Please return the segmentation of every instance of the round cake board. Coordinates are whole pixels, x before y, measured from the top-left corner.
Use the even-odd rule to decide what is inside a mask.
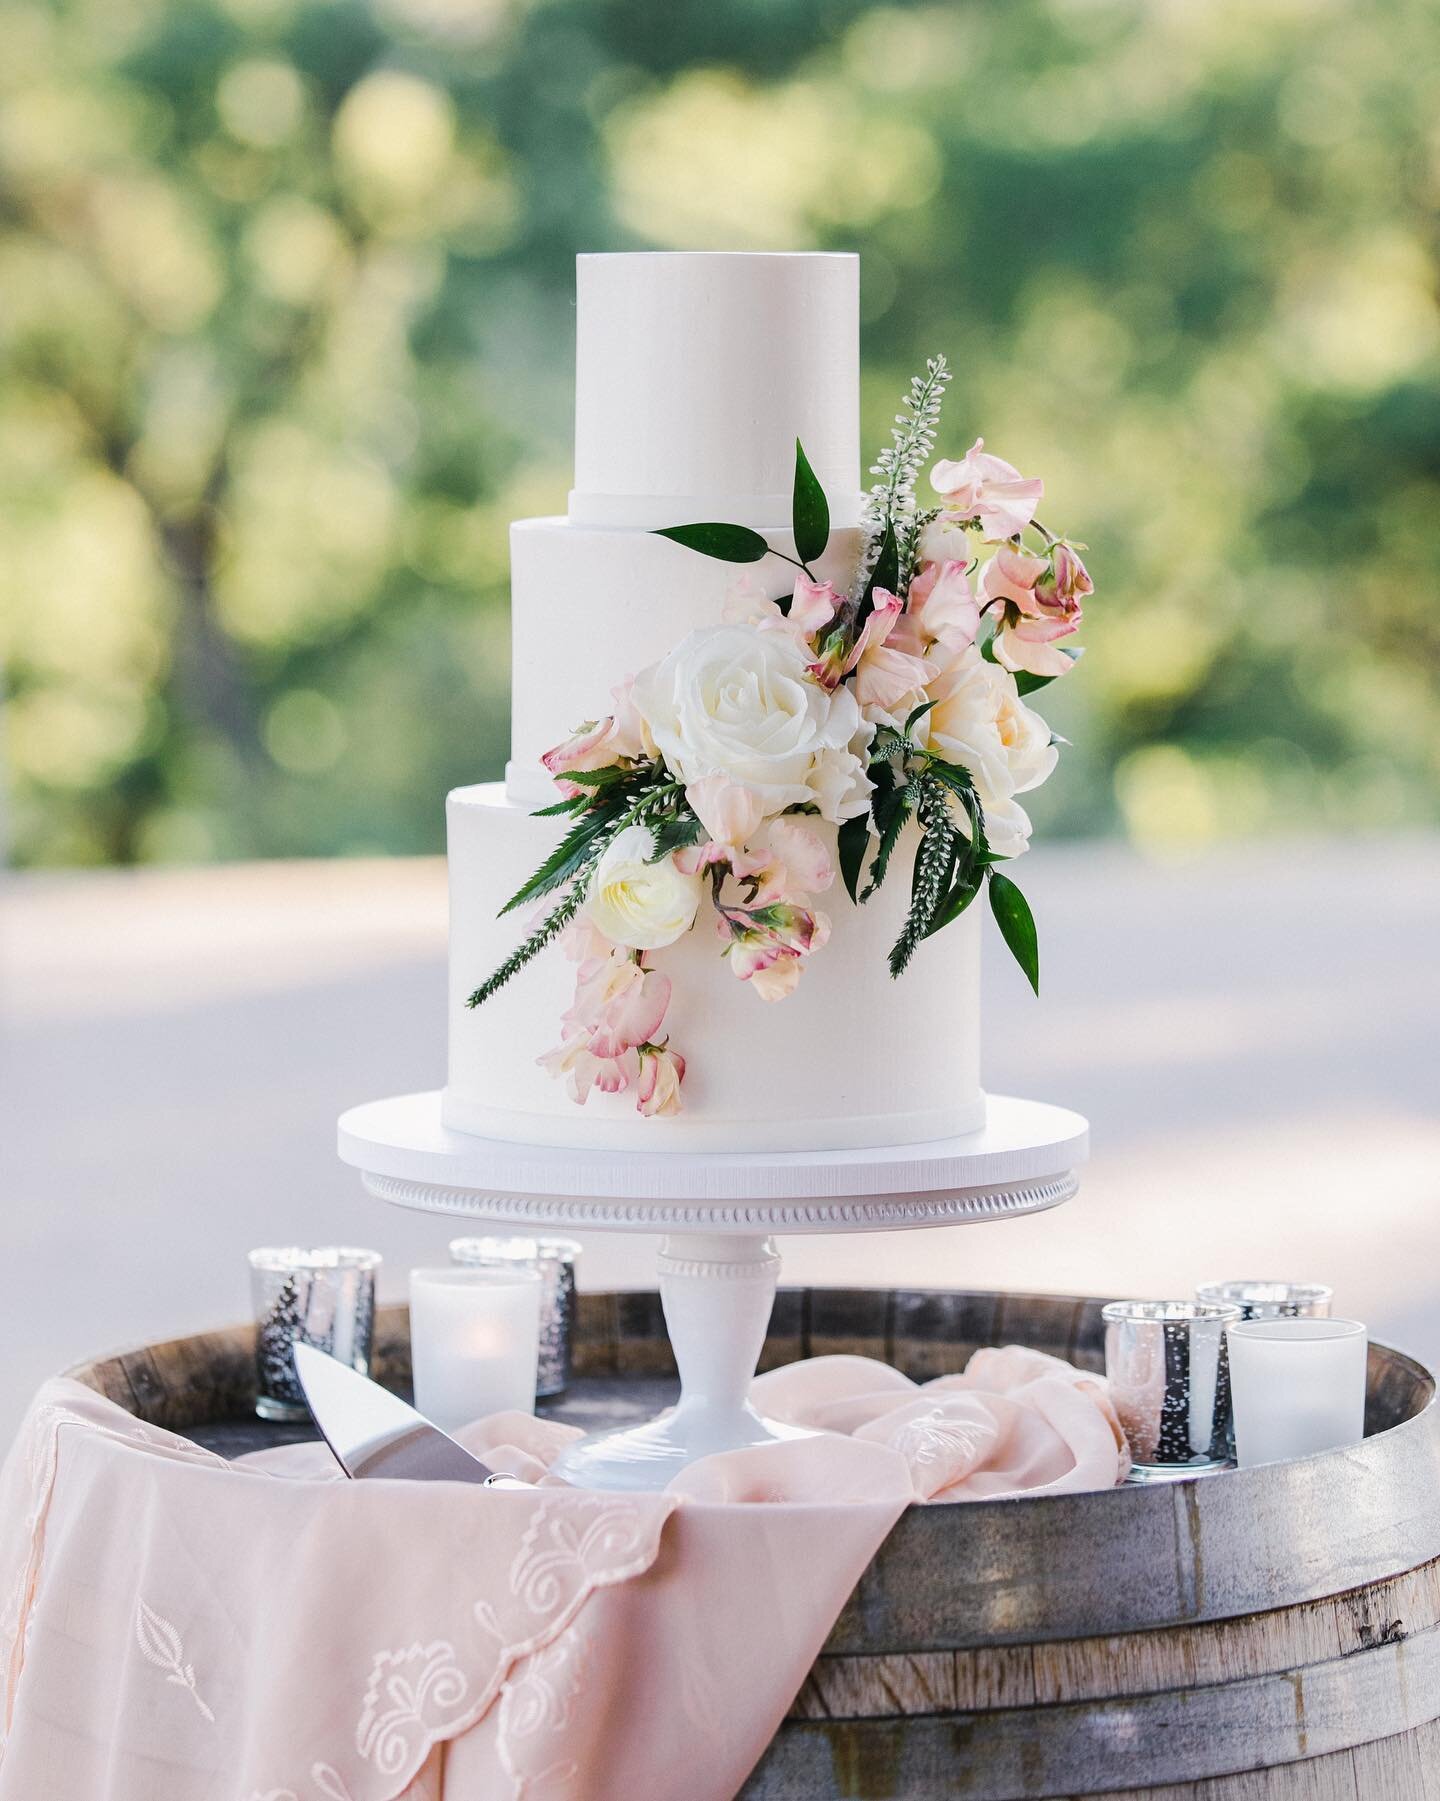
[[[554,1470],[578,1486],[614,1489],[660,1489],[686,1464],[704,1455],[801,1436],[794,1427],[761,1418],[747,1399],[781,1267],[772,1235],[890,1230],[1011,1218],[1046,1210],[1071,1198],[1078,1189],[1077,1167],[1088,1153],[1088,1125],[1080,1115],[1057,1106],[1000,1096],[988,1097],[986,1127],[965,1137],[841,1152],[690,1153],[580,1150],[477,1138],[444,1126],[439,1091],[369,1102],[340,1116],[338,1145],[342,1160],[358,1169],[369,1192],[395,1204],[542,1231],[558,1228],[663,1233],[658,1285],[682,1383],[677,1407],[641,1428],[584,1439],[564,1454]]]

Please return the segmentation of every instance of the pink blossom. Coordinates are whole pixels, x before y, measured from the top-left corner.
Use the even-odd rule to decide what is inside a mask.
[[[753,790],[721,773],[715,773],[689,784],[686,789],[686,799],[712,839],[723,845],[742,845],[758,829],[764,818],[764,803]]]
[[[842,605],[842,598],[831,582],[814,583],[802,575],[797,577],[786,623],[802,636],[812,637],[835,617]]]
[[[922,656],[936,644],[956,654],[974,642],[979,627],[980,606],[971,586],[967,564],[953,559],[938,563],[924,563],[911,582],[904,615],[899,621],[890,641],[913,656]]]
[[[536,1060],[554,1077],[565,1077],[572,1099],[581,1106],[585,1103],[592,1088],[608,1093],[623,1092],[639,1079],[641,1058],[633,1047],[614,1059],[602,1059],[593,1054],[585,1033],[574,1033],[559,1046]]]
[[[829,937],[830,925],[826,914],[787,902],[771,902],[760,905],[721,905],[717,910],[717,931],[728,940],[726,951],[732,972],[743,981],[770,974],[755,991],[764,999],[777,999],[793,990],[799,975],[799,960],[822,947]],[[778,968],[789,963],[796,964],[793,974]]]
[[[751,577],[743,577],[732,586],[726,596],[722,616],[726,623],[753,625],[761,629],[786,631],[809,648],[815,635],[837,615],[844,599],[831,582],[813,582],[802,574],[796,580],[788,610],[783,612],[777,601],[765,595],[759,584]]]
[[[605,767],[616,759],[610,747],[610,736],[615,723],[612,715],[597,721],[587,722],[567,739],[543,754],[541,761],[550,774],[558,778],[571,771],[590,771]],[[562,784],[569,787],[572,793],[580,791],[577,784]]]
[[[1071,547],[1062,541],[1053,546],[1049,557],[1037,557],[1003,544],[981,574],[980,595],[986,606],[997,600],[1005,604],[995,641],[996,660],[1005,668],[1051,678],[1065,674],[1072,666],[1071,659],[1056,647],[1056,641],[1074,633],[1082,620],[1081,595],[1093,591],[1088,572]]]
[[[798,953],[786,953],[767,967],[755,970],[749,978],[751,991],[766,1002],[773,1002],[787,997],[797,986],[802,972],[803,960]]]
[[[813,830],[797,818],[781,816],[772,821],[768,834],[769,868],[783,871],[783,876],[778,878],[786,891],[822,892],[834,882],[835,869],[824,842]]]
[[[677,1115],[681,1110],[680,1087],[685,1075],[686,1062],[683,1056],[667,1047],[654,1047],[641,1054],[636,1109],[648,1117],[667,1117]]]
[[[1041,478],[1023,478],[1014,466],[984,451],[984,438],[978,438],[962,460],[937,462],[931,474],[932,485],[945,501],[947,512],[957,520],[980,519],[986,538],[1003,539],[1016,535],[1032,522],[1044,488]]]
[[[663,1022],[671,997],[670,978],[651,969],[642,973],[639,981],[631,983],[612,999],[591,1031],[590,1046],[595,1055],[602,1058],[612,1058],[653,1041]]]
[[[566,1078],[572,1098],[583,1105],[592,1088],[608,1093],[625,1092],[642,1074],[642,1047],[648,1052],[664,1020],[672,994],[669,977],[644,967],[638,957],[607,942],[594,928],[567,933],[566,951],[578,960],[575,996],[561,1023],[565,1034],[560,1045],[536,1060],[553,1076]]]
[[[1073,632],[1076,627],[1063,621],[1052,621],[1024,616],[1013,616],[1008,613],[995,637],[994,650],[997,663],[1012,672],[1024,671],[1049,679],[1066,674],[1073,666],[1072,659],[1055,647],[1054,641]]]
[[[1037,581],[1034,590],[1036,600],[1047,613],[1073,615],[1078,623],[1081,612],[1080,601],[1093,593],[1093,582],[1075,547],[1064,540],[1057,540],[1050,548],[1050,567]]]
[[[1038,617],[1042,610],[1034,592],[1036,583],[1048,568],[1048,560],[1004,544],[981,571],[979,588],[982,608],[1000,599],[1016,606],[1022,611]]]
[[[633,696],[634,676],[628,676],[611,691],[617,706],[612,721],[611,742],[617,758],[629,760],[655,755],[656,749],[646,724],[635,703]]]
[[[931,673],[921,657],[889,641],[902,620],[904,605],[898,596],[878,588],[875,593],[875,604],[844,667],[855,672],[855,695],[860,704],[884,712],[894,711],[907,699],[919,698]]]
[[[655,754],[654,744],[633,699],[633,678],[628,677],[611,691],[616,703],[616,712],[597,721],[587,722],[566,740],[544,753],[540,759],[567,798],[582,792],[582,785],[566,782],[563,778],[570,772],[588,772]]]

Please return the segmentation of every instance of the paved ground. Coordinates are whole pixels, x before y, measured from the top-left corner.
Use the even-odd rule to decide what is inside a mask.
[[[1046,997],[1037,1004],[991,945],[986,1030],[988,1086],[1072,1104],[1091,1116],[1095,1150],[1079,1200],[1047,1217],[955,1230],[788,1242],[789,1280],[992,1285],[1102,1293],[1187,1291],[1197,1278],[1258,1273],[1333,1280],[1340,1304],[1385,1336],[1440,1361],[1440,954],[1440,840],[1350,842],[1237,848],[1187,865],[1148,866],[1120,847],[1063,847],[1026,858],[1026,887],[1041,921]],[[401,1292],[406,1264],[443,1257],[449,1222],[395,1212],[367,1199],[333,1154],[333,1117],[352,1101],[443,1081],[444,889],[440,863],[414,860],[14,878],[0,892],[4,994],[1,1249],[8,1277],[0,1369],[0,1443],[43,1374],[107,1347],[241,1317],[247,1307],[244,1250],[273,1239],[359,1240],[385,1251],[390,1293]],[[651,1241],[594,1237],[584,1267],[589,1286],[647,1284]]]

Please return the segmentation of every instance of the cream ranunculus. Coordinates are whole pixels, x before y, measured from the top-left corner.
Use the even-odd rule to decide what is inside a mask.
[[[800,804],[816,804],[824,818],[836,822],[865,812],[871,787],[864,758],[873,732],[848,686],[828,692],[805,672],[812,653],[788,633],[734,622],[692,631],[667,657],[636,678],[633,697],[670,771],[688,786],[719,775],[751,791],[767,818]]]
[[[973,646],[957,658],[931,683],[927,694],[937,703],[926,717],[930,746],[945,759],[969,770],[984,811],[989,846],[1000,856],[1015,857],[1027,849],[1032,823],[1014,796],[1040,786],[1054,769],[1058,756],[1046,722],[1020,699],[1013,674],[985,660]]]
[[[655,861],[653,835],[645,825],[634,824],[619,832],[603,853],[591,883],[585,906],[592,925],[614,944],[641,951],[660,949],[678,940],[692,925],[704,890],[700,876],[683,874],[669,854]]]

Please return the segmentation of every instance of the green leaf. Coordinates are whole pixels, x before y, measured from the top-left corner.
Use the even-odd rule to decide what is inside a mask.
[[[751,563],[761,561],[769,552],[769,543],[757,532],[744,526],[720,523],[698,523],[657,530],[656,534],[715,559],[735,563]]]
[[[576,795],[533,810],[529,816],[539,818],[556,816],[579,812],[589,807],[590,801],[589,797],[584,795]]]
[[[572,770],[564,772],[564,779],[578,786],[593,788],[603,788],[616,782],[625,780],[634,773],[617,764],[611,764],[600,768],[589,770]]]
[[[1018,671],[1015,676],[1017,691],[1022,697],[1047,686],[1061,677],[1034,674],[1028,671]],[[1084,653],[1083,647],[1072,650],[1061,649],[1061,653],[1073,663],[1077,662]]]
[[[989,875],[990,904],[1004,940],[1037,995],[1039,991],[1038,942],[1034,919],[1025,897],[1011,879],[992,869]]]
[[[938,697],[919,704],[913,709],[905,721],[903,731],[907,737],[917,722],[939,703]]]
[[[587,810],[531,877],[500,909],[501,916],[534,899],[559,887],[589,867],[603,848],[603,840],[624,811],[624,803],[608,800]]]
[[[695,845],[699,842],[703,828],[698,818],[687,809],[677,816],[651,823],[654,851],[649,861],[657,862],[677,850]]]
[[[828,543],[830,524],[828,502],[823,489],[810,464],[801,443],[797,437],[792,507],[792,524],[797,556],[801,562],[808,565],[823,554]]]
[[[839,863],[843,881],[852,902],[858,902],[858,885],[870,837],[868,816],[862,814],[842,822],[837,835]]]
[[[976,877],[954,883],[942,902],[926,931],[925,937],[933,935],[958,918],[975,899],[982,885],[982,878]]]
[[[974,792],[973,779],[968,770],[931,754],[926,761],[926,772],[963,799],[967,800]]]
[[[993,632],[980,643],[980,651],[983,659],[993,664],[998,662],[995,651],[995,633]]]
[[[915,798],[912,784],[903,789],[898,789],[888,798],[884,810],[884,818],[876,854],[871,864],[869,881],[861,896],[861,901],[867,901],[884,883],[892,854],[901,832],[912,814]]]

